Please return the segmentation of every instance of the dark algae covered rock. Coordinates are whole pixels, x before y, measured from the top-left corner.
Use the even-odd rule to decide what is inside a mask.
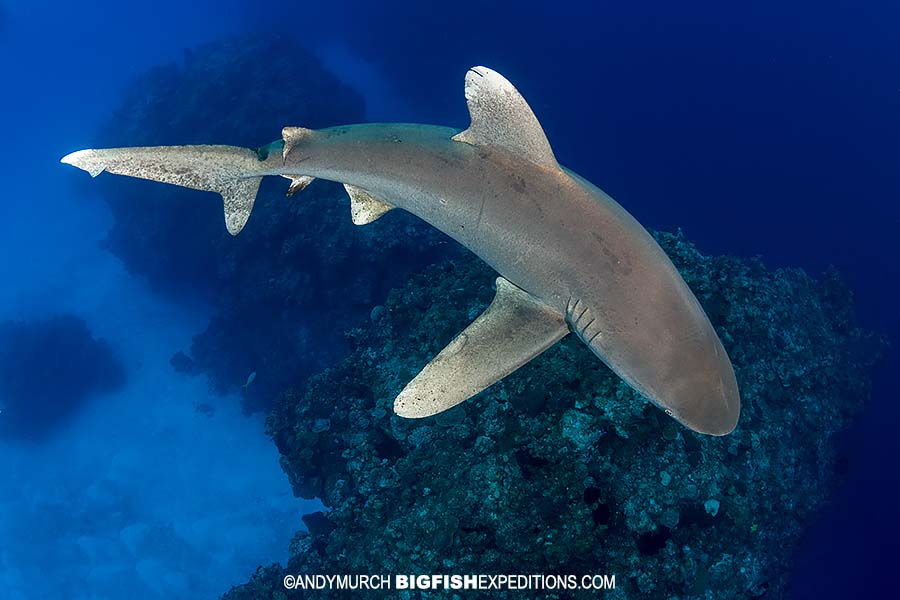
[[[40,439],[66,423],[93,394],[112,391],[120,387],[125,381],[124,369],[117,357],[104,339],[95,339],[82,319],[69,313],[47,319],[27,321],[8,321],[0,323],[0,437],[23,439]]]
[[[305,391],[284,391],[267,426],[282,456],[281,461],[297,496],[321,498],[331,511],[310,518],[307,532],[297,533],[288,566],[261,568],[248,583],[225,594],[227,600],[297,597],[351,597],[340,591],[286,592],[281,582],[285,574],[379,573],[384,574],[615,574],[616,589],[602,592],[608,598],[785,598],[790,576],[790,553],[809,517],[827,499],[838,472],[832,437],[860,410],[869,393],[869,373],[881,350],[881,342],[854,326],[851,295],[834,272],[815,279],[796,269],[769,270],[758,260],[703,256],[680,235],[661,234],[657,237],[703,304],[733,360],[742,393],[743,411],[736,432],[724,437],[697,435],[669,418],[631,390],[573,336],[465,404],[429,419],[408,420],[392,415],[392,400],[413,375],[491,302],[494,273],[470,254],[429,267],[392,293],[361,327],[349,331],[350,356],[311,380]],[[364,591],[367,597],[430,598],[429,591]],[[579,597],[579,592],[515,592],[505,597]],[[458,597],[504,597],[504,592],[463,592]]]

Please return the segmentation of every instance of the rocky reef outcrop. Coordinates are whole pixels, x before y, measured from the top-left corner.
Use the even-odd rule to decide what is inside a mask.
[[[284,574],[373,573],[537,573],[616,574],[616,589],[605,593],[608,598],[784,598],[789,581],[789,555],[810,515],[825,501],[841,470],[832,439],[860,409],[869,394],[869,373],[881,350],[881,341],[855,327],[850,292],[833,271],[814,279],[798,269],[768,270],[760,260],[704,256],[680,235],[660,234],[658,238],[703,304],[733,360],[743,397],[743,412],[736,432],[721,438],[699,435],[677,424],[630,389],[572,336],[473,400],[431,419],[405,420],[392,415],[392,399],[420,368],[491,301],[493,272],[470,254],[432,266],[393,291],[366,324],[349,332],[351,355],[315,378],[304,391],[285,391],[267,426],[282,456],[281,461],[297,496],[322,498],[331,511],[311,517],[294,541],[288,565],[260,568],[251,581],[224,594],[226,600],[305,597],[303,592],[286,593],[281,581]],[[365,592],[372,597],[428,598],[428,592]],[[503,593],[466,591],[458,597],[503,597]],[[315,598],[346,597],[342,591],[314,591]],[[578,597],[577,593],[555,592],[548,597]]]
[[[0,436],[11,439],[39,439],[62,427],[94,394],[112,391],[124,384],[125,373],[119,359],[105,340],[93,337],[84,320],[70,313],[50,318],[27,321],[7,321],[0,323]]]

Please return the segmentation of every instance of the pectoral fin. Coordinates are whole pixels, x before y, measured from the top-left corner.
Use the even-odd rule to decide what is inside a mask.
[[[533,296],[501,277],[497,279],[497,289],[495,297],[489,308],[443,349],[404,389],[395,400],[394,409],[399,416],[410,418],[426,417],[442,412],[464,401],[513,372],[552,346],[569,332],[564,316],[543,303]]]

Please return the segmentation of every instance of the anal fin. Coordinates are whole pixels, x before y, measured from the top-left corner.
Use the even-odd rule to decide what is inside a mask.
[[[373,222],[389,211],[394,208],[394,206],[363,189],[345,183],[344,186],[351,200],[351,215],[353,223],[357,225],[364,225]]]
[[[444,411],[463,402],[516,370],[552,346],[569,332],[564,315],[554,310],[527,292],[501,277],[497,281],[496,295],[488,309],[474,321],[431,361],[404,389],[395,400],[394,409],[399,416],[411,418],[427,417]]]

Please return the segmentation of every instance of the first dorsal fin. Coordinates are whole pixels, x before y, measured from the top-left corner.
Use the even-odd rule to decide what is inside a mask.
[[[552,346],[569,332],[565,317],[527,292],[501,277],[496,280],[497,289],[495,297],[488,309],[452,341],[408,384],[395,400],[394,409],[399,416],[410,418],[427,417],[449,409],[464,401],[508,375]]]
[[[528,104],[511,83],[498,73],[486,67],[480,66],[468,70],[465,81],[465,94],[471,119],[470,127],[453,137],[454,140],[478,146],[497,146],[542,166],[553,167],[559,166],[540,124]]]

